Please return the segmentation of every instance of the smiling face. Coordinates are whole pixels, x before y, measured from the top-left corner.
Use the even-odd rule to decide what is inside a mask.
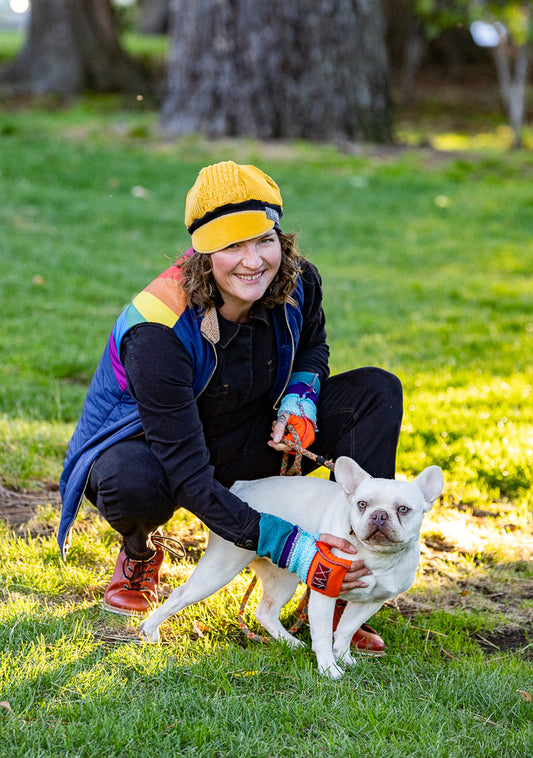
[[[235,243],[223,249],[210,254],[213,275],[218,289],[224,302],[219,311],[228,320],[242,322],[248,317],[253,303],[262,298],[278,272],[281,262],[281,244],[277,233],[273,230],[253,239]]]

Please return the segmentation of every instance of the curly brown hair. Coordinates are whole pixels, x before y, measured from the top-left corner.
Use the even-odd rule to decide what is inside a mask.
[[[211,258],[209,254],[195,253],[189,257],[179,260],[175,265],[180,267],[180,283],[187,297],[189,306],[196,306],[203,312],[213,307],[217,308],[223,305],[223,300],[216,285],[212,270]],[[281,263],[278,271],[262,300],[265,306],[272,307],[286,303],[296,304],[291,296],[296,286],[297,280],[300,274],[303,257],[298,251],[296,234],[277,231],[281,246]]]

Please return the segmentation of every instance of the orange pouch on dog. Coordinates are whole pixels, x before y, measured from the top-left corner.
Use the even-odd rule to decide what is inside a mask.
[[[352,561],[334,555],[327,544],[319,541],[316,542],[318,550],[310,566],[306,582],[309,587],[318,592],[326,595],[330,597],[336,597],[339,595],[342,583],[347,572],[351,565]]]

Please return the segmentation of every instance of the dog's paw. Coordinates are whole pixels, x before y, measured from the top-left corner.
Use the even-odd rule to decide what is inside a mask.
[[[356,664],[357,660],[351,654],[349,650],[347,650],[341,655],[337,657],[337,661],[344,666],[352,666]]]
[[[332,679],[335,680],[342,678],[344,674],[344,670],[333,661],[326,665],[324,664],[319,664],[318,669],[320,674],[327,676]]]
[[[291,635],[291,636],[281,639],[282,642],[292,649],[294,649],[306,647],[306,645],[303,641],[299,640]]]
[[[140,627],[139,627],[142,639],[146,642],[151,643],[157,643],[159,640],[159,631],[158,627],[151,629],[147,619],[146,621],[141,622]]]

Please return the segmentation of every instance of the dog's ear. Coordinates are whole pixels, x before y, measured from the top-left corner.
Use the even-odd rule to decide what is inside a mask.
[[[432,465],[423,470],[415,479],[414,481],[418,486],[422,493],[427,506],[425,512],[429,511],[436,500],[442,493],[444,486],[444,480],[442,470],[437,465]]]
[[[371,476],[366,472],[352,459],[345,456],[340,456],[335,462],[335,479],[347,495],[351,497],[361,482],[365,479]]]

